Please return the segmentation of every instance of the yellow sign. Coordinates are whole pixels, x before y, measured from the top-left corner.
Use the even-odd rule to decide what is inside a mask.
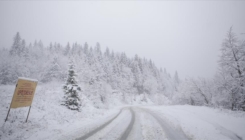
[[[19,76],[18,80],[12,100],[10,108],[15,108],[22,107],[31,106],[34,95],[36,88],[37,84],[37,80],[24,78],[20,77]]]

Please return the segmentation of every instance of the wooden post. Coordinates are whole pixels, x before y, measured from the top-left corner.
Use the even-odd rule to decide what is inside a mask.
[[[31,107],[30,105],[28,113],[26,120],[26,122],[27,122],[29,115]]]
[[[5,122],[7,121],[10,110],[10,106],[6,117]]]

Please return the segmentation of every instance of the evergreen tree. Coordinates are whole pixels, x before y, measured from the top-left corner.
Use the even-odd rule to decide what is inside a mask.
[[[102,54],[101,49],[101,47],[99,43],[97,41],[96,46],[96,50],[95,48],[96,52],[97,53],[101,55]]]
[[[39,40],[38,45],[39,48],[42,49],[43,49],[44,46],[41,40]]]
[[[79,95],[79,94],[81,90],[81,89],[78,85],[76,79],[76,74],[74,69],[74,65],[72,61],[71,61],[69,65],[68,75],[66,83],[63,87],[65,95],[64,97],[65,99],[65,103],[64,105],[68,107],[68,108],[72,110],[76,110],[80,111],[81,101]]]
[[[51,64],[48,68],[46,72],[43,77],[42,81],[45,82],[49,82],[53,80],[61,80],[62,76],[60,65],[59,66],[57,57],[54,57],[52,62],[51,63]]]
[[[176,84],[178,85],[180,81],[179,82],[178,72],[176,70],[174,78]]]
[[[71,50],[70,51],[72,56],[79,54],[78,53],[78,44],[76,43],[75,42],[72,46]]]
[[[89,43],[85,42],[84,47],[84,53],[87,55],[89,53],[89,49],[88,44]]]
[[[52,42],[51,42],[48,48],[51,53],[55,52],[54,51],[54,48]]]
[[[71,50],[70,46],[69,42],[68,42],[65,49],[63,54],[66,56],[70,53],[70,48]]]
[[[104,53],[105,57],[109,57],[110,55],[110,51],[108,47],[106,47],[106,51]]]
[[[20,56],[24,56],[27,48],[26,49],[26,44],[24,38],[21,43],[21,46],[19,52],[20,50]]]
[[[21,50],[22,42],[19,32],[17,32],[16,36],[15,34],[13,45],[11,46],[10,53],[12,55],[20,55]]]

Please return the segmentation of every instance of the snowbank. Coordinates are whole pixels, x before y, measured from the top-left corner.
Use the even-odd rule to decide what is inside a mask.
[[[144,107],[156,112],[162,117],[167,120],[177,128],[183,130],[190,138],[200,140],[234,140],[245,139],[245,112],[232,111],[224,109],[216,109],[203,106],[177,105],[175,106],[158,106]]]

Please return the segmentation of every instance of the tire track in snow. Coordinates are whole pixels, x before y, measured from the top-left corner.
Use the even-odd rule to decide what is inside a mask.
[[[142,121],[141,119],[142,111],[141,111],[136,107],[132,107],[132,109],[135,114],[134,119],[135,117],[134,123],[130,132],[127,138],[129,140],[143,140],[142,130],[141,121]]]
[[[147,110],[149,109],[143,109],[142,107],[142,111],[143,110],[152,116],[152,117],[156,119],[161,126],[164,131],[167,138],[173,140],[189,140],[189,138],[185,135],[183,131],[179,130],[178,130],[174,128],[166,121],[151,111]]]
[[[132,108],[129,109],[131,113],[131,119],[130,123],[122,135],[120,139],[121,140],[126,140],[128,137],[131,131],[135,121],[135,113],[132,109]]]
[[[119,113],[113,118],[104,124],[97,128],[93,130],[81,137],[76,139],[77,140],[85,140],[93,135],[104,128],[108,125],[120,115],[123,109],[121,109]]]
[[[141,122],[142,139],[143,140],[167,140],[166,135],[160,124],[158,122],[152,115],[142,109],[139,108],[138,110],[140,110],[140,118],[139,118]]]

